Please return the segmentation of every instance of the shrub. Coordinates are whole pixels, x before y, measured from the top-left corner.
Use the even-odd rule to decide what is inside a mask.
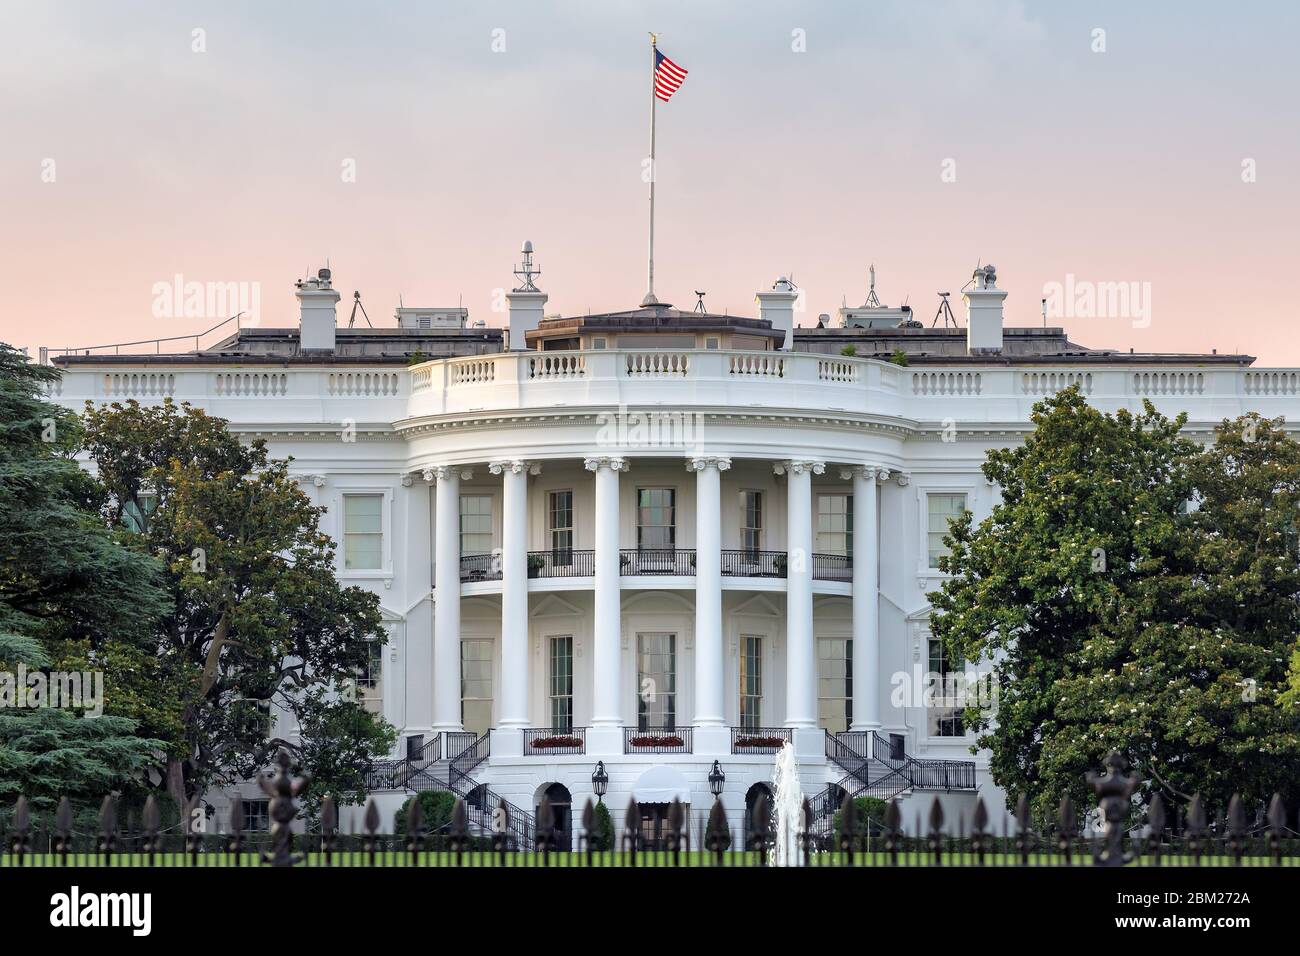
[[[436,832],[451,823],[455,804],[455,795],[445,791],[424,791],[413,797],[407,799],[394,815],[394,835],[406,835],[408,815],[412,801],[418,799],[420,803],[421,815],[425,832]]]
[[[591,849],[600,852],[605,852],[614,848],[614,827],[610,813],[607,806],[603,802],[595,804],[593,825],[589,837]]]
[[[856,357],[857,353],[857,347],[853,344],[849,344],[842,347],[840,354],[846,357]]]
[[[884,816],[887,802],[876,797],[857,797],[853,801],[857,822],[857,834],[859,838],[866,833],[877,834],[882,832]],[[835,849],[840,846],[842,809],[836,811],[834,815]]]

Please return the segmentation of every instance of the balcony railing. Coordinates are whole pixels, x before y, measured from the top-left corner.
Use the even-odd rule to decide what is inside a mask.
[[[462,583],[469,582],[502,580],[502,572],[500,555],[491,553],[461,555],[460,563],[460,579]]]
[[[590,577],[594,575],[594,550],[556,549],[554,550],[528,552],[528,577],[543,578],[568,577]]]
[[[780,551],[748,550],[723,550],[721,554],[721,572],[723,576],[742,577],[761,577],[786,578],[787,562],[786,552]]]
[[[852,557],[845,555],[817,553],[813,555],[813,579],[818,580],[851,582],[853,577],[852,568]]]
[[[696,567],[696,558],[694,549],[622,549],[620,553],[620,567],[622,575],[663,575],[694,576]]]
[[[783,727],[751,728],[732,727],[731,752],[735,754],[773,754],[779,752],[785,743],[792,743],[792,729]]]
[[[620,549],[620,573],[625,576],[641,575],[692,576],[696,574],[696,549]],[[595,554],[593,550],[553,549],[528,552],[528,576],[535,578],[594,577]],[[725,577],[744,577],[787,578],[787,552],[739,549],[721,551],[721,574]],[[463,554],[460,559],[460,582],[465,583],[502,580],[501,556],[495,553]],[[852,582],[851,556],[819,553],[813,555],[813,578],[822,581]]]
[[[566,728],[526,728],[523,732],[523,752],[525,756],[576,755],[585,754],[585,727]]]
[[[629,727],[624,727],[624,754],[654,754],[693,753],[693,727],[657,727],[649,726],[642,730]]]

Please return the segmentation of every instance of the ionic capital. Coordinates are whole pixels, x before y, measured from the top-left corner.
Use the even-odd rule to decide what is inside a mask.
[[[778,475],[788,474],[795,475],[809,474],[820,475],[825,472],[825,462],[810,460],[790,460],[776,463],[774,467],[774,473]]]
[[[489,471],[494,475],[500,475],[506,472],[517,475],[526,474],[535,476],[541,474],[541,467],[540,463],[517,459],[490,462]]]
[[[725,456],[699,455],[686,460],[686,470],[690,472],[700,472],[710,467],[715,467],[720,473],[731,468],[731,459]]]
[[[442,466],[434,466],[424,472],[425,476],[432,474],[433,478],[438,481],[445,481],[458,476],[462,480],[470,480],[472,477],[472,470],[461,466],[447,465]]]
[[[626,459],[615,456],[591,456],[584,459],[584,469],[596,473],[601,467],[605,467],[614,472],[625,472],[629,470],[629,464]]]

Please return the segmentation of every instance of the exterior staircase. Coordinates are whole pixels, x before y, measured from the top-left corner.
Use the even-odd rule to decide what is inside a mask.
[[[501,824],[517,850],[535,850],[535,822],[531,814],[506,800],[484,785],[474,780],[470,773],[488,758],[490,751],[490,732],[477,737],[473,734],[449,733],[446,756],[441,751],[442,734],[437,735],[417,753],[404,758],[376,762],[367,776],[366,789],[418,793],[431,790],[450,792],[464,801],[468,830],[474,836],[489,837],[497,833]]]
[[[830,785],[810,801],[813,812],[811,833],[829,842],[834,836],[834,815],[846,798],[871,797],[887,801],[901,797],[915,790],[972,791],[976,789],[975,761],[923,759],[906,755],[896,756],[887,741],[874,731],[852,731],[833,734],[827,731],[825,754],[829,763],[845,773],[837,784]]]

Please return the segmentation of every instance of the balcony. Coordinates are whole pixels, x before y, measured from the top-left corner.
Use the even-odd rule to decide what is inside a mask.
[[[649,726],[644,729],[624,727],[624,754],[668,754],[681,753],[688,754],[693,752],[693,727],[659,727]]]
[[[764,754],[774,754],[780,751],[784,743],[793,743],[791,729],[782,727],[750,728],[732,727],[731,749],[732,755]]]
[[[528,756],[585,755],[585,727],[564,728],[526,728],[523,732],[523,754]]]
[[[845,555],[817,553],[813,555],[813,580],[851,582],[853,577],[852,568],[852,557]]]
[[[594,575],[594,551],[588,550],[560,549],[562,550],[536,551],[528,553],[528,577],[535,578],[590,577]]]
[[[722,550],[721,574],[727,577],[756,577],[785,578],[787,569],[787,552],[777,551],[747,550]]]
[[[502,569],[500,555],[492,553],[462,555],[460,559],[460,579],[461,583],[487,581],[497,581],[502,579]]]
[[[625,575],[653,575],[694,576],[696,569],[696,554],[694,549],[621,549],[620,554],[620,574]]]
[[[624,576],[676,576],[693,577],[696,573],[696,549],[620,549],[620,573]],[[533,551],[528,553],[528,577],[533,578],[594,577],[594,550],[563,550]],[[787,577],[788,561],[787,552],[746,550],[721,551],[721,574],[725,577],[739,577],[783,579]],[[500,555],[495,553],[463,554],[460,559],[460,582],[467,583],[503,580]],[[852,582],[852,557],[843,555],[817,553],[813,555],[812,577],[817,581]]]

